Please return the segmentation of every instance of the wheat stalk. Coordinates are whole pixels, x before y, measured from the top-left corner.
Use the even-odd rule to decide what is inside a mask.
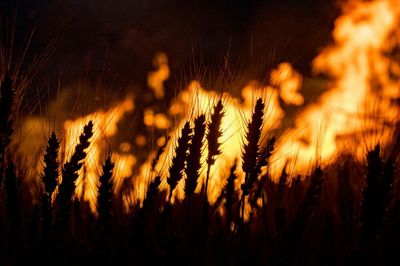
[[[105,162],[102,167],[102,173],[99,178],[99,183],[97,201],[98,221],[101,227],[107,235],[111,232],[112,217],[112,208],[113,188],[114,184],[113,179],[113,171],[115,164],[111,160],[111,156],[108,156]]]
[[[75,150],[70,160],[64,164],[62,171],[62,181],[58,189],[59,192],[56,199],[59,209],[57,222],[58,222],[60,229],[64,229],[68,223],[70,211],[72,204],[72,200],[76,186],[75,182],[77,179],[79,174],[78,173],[81,168],[83,164],[83,161],[86,157],[86,150],[90,144],[89,140],[93,134],[93,125],[92,121],[88,121],[90,122],[84,126],[83,133],[79,137],[79,144],[75,148]]]
[[[42,196],[41,203],[43,219],[43,232],[49,232],[51,227],[52,217],[52,195],[56,188],[59,183],[59,165],[58,156],[60,144],[55,133],[53,131],[47,143],[46,151],[44,157],[44,164],[45,164],[41,178],[41,180],[44,185],[44,192]]]
[[[192,131],[189,121],[185,123],[185,124],[181,131],[181,135],[178,139],[174,157],[172,159],[172,163],[169,169],[169,177],[166,182],[169,184],[170,188],[168,199],[168,203],[172,202],[171,201],[173,191],[183,176],[182,173],[185,167],[185,163],[188,155],[188,150],[190,143]]]
[[[222,120],[224,115],[223,106],[221,98],[215,106],[214,106],[210,121],[207,125],[208,131],[206,136],[207,142],[208,151],[207,162],[206,160],[207,166],[206,179],[205,183],[204,196],[207,201],[208,185],[210,176],[211,166],[215,164],[216,158],[221,152],[220,148],[221,144],[219,140],[222,136],[222,132],[221,128]]]
[[[194,121],[194,132],[191,143],[189,147],[189,153],[187,157],[187,166],[185,169],[186,174],[185,191],[185,196],[188,198],[189,202],[192,195],[193,195],[197,186],[198,181],[200,173],[201,165],[201,161],[203,142],[206,127],[205,122],[205,115],[199,115]]]

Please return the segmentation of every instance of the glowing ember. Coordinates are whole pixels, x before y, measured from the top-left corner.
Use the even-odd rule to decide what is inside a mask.
[[[164,87],[163,83],[169,78],[170,72],[168,64],[168,58],[166,54],[164,53],[157,53],[154,58],[153,63],[154,67],[158,68],[157,69],[157,70],[150,72],[148,75],[147,86],[148,84],[149,88],[153,90],[154,94],[157,99],[161,99],[164,98],[165,93],[164,91]]]

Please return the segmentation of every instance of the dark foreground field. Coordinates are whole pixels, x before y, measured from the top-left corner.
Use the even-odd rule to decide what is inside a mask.
[[[219,153],[220,119],[224,114],[222,103],[217,104],[212,111],[211,121],[207,122],[202,114],[182,128],[180,137],[175,146],[175,155],[170,166],[167,181],[170,191],[174,190],[179,180],[185,175],[185,200],[170,204],[171,195],[159,190],[161,179],[158,175],[148,186],[143,206],[134,205],[127,213],[123,206],[123,196],[112,194],[114,164],[109,158],[103,162],[96,201],[98,214],[92,213],[88,203],[74,196],[75,182],[87,155],[85,151],[89,145],[93,133],[93,125],[90,121],[84,128],[70,160],[63,164],[59,160],[60,141],[55,134],[49,135],[45,153],[38,198],[31,193],[31,188],[24,178],[26,171],[16,158],[17,149],[9,143],[14,129],[15,93],[12,76],[4,75],[1,82],[0,145],[1,172],[0,209],[0,265],[7,265],[130,265],[261,265],[363,265],[372,264],[385,265],[399,265],[398,242],[400,238],[399,158],[400,146],[399,124],[390,146],[382,148],[378,143],[365,155],[365,163],[359,163],[349,155],[343,155],[329,166],[322,169],[317,165],[307,177],[292,178],[290,183],[287,174],[283,171],[278,183],[272,182],[267,174],[261,174],[261,167],[269,165],[269,159],[274,150],[275,138],[270,138],[265,147],[260,147],[259,142],[264,117],[262,100],[257,100],[251,119],[247,124],[247,143],[243,148],[241,169],[247,174],[240,188],[236,190],[234,164],[230,174],[226,176],[226,184],[215,204],[209,204],[205,196],[204,185],[201,193],[193,193],[198,184],[199,172],[202,163],[212,166]],[[209,154],[207,162],[201,162],[200,157],[206,141]],[[244,203],[251,208],[245,212],[249,215],[244,220]]]

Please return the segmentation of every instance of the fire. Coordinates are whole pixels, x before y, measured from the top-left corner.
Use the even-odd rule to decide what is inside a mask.
[[[155,155],[154,151],[149,152],[144,164],[136,167],[140,172],[129,181],[133,188],[123,196],[128,209],[131,204],[141,203],[144,198],[148,184],[159,173],[163,178],[160,189],[169,189],[166,181],[169,165],[174,152],[174,146],[183,123],[201,114],[205,114],[208,122],[211,115],[210,111],[218,100],[222,98],[225,113],[221,127],[223,131],[221,152],[211,170],[208,197],[211,203],[215,202],[226,182],[230,168],[237,159],[238,190],[244,176],[240,166],[246,123],[250,118],[256,99],[261,97],[266,105],[262,136],[264,141],[273,130],[281,129],[283,133],[278,139],[269,170],[275,180],[285,166],[294,174],[306,175],[311,167],[316,164],[327,165],[344,149],[362,161],[366,149],[378,141],[385,145],[391,138],[393,122],[398,119],[399,109],[391,100],[400,97],[400,64],[387,56],[400,45],[400,6],[397,0],[376,0],[374,1],[350,1],[344,8],[343,15],[336,20],[332,36],[334,43],[323,50],[312,63],[314,73],[330,76],[329,88],[314,102],[305,107],[295,118],[294,126],[288,129],[280,128],[285,115],[280,102],[290,105],[301,106],[306,102],[300,91],[304,78],[287,62],[280,63],[270,74],[268,86],[256,81],[250,81],[241,91],[241,98],[237,98],[226,92],[222,93],[204,89],[199,81],[192,81],[186,90],[182,91],[172,101],[167,113],[156,113],[150,108],[144,110],[143,123],[151,129],[170,130],[170,138],[155,168],[151,170],[151,162]],[[77,182],[76,196],[89,201],[94,211],[100,164],[109,145],[107,139],[117,134],[117,124],[126,113],[134,109],[132,98],[128,98],[106,111],[98,111],[73,121],[69,120],[64,123],[65,137],[64,161],[68,160],[84,125],[91,119],[94,124],[94,134],[83,169]],[[115,179],[115,191],[119,190],[126,177],[133,177],[132,169],[137,160],[131,149],[131,143],[120,143],[120,152],[111,153],[116,164]],[[170,74],[167,55],[160,53],[154,58],[154,66],[158,69],[148,74],[148,85],[157,99],[162,99],[165,93],[163,84]],[[205,147],[202,157],[203,167],[196,193],[199,193],[205,180],[207,150]],[[184,198],[183,178],[174,192],[173,200]],[[134,140],[138,146],[145,147],[148,140],[145,135],[136,135]],[[159,147],[163,145],[167,138],[160,138],[155,141]]]
[[[90,145],[87,151],[87,156],[79,177],[76,183],[76,196],[90,202],[92,210],[96,210],[95,201],[97,194],[98,178],[101,173],[101,169],[102,155],[104,158],[104,152],[107,148],[110,149],[107,139],[113,136],[117,133],[117,124],[126,113],[133,111],[134,107],[133,100],[128,97],[123,101],[110,109],[106,111],[98,111],[81,118],[74,120],[68,120],[64,122],[65,140],[64,161],[67,161],[72,155],[75,146],[84,125],[91,121],[93,122],[94,126],[93,130],[94,134],[90,141]],[[136,162],[136,158],[132,155],[113,153],[112,156],[115,162],[115,188],[118,189],[124,178],[132,175],[132,167]]]
[[[301,88],[303,79],[302,75],[292,68],[291,64],[287,62],[283,62],[278,65],[278,67],[271,72],[271,83],[278,87],[280,94],[281,99],[287,104],[295,105],[300,106],[304,104],[304,97],[300,94],[299,89]]]
[[[262,97],[267,103],[265,112],[268,119],[265,120],[264,131],[264,136],[269,130],[278,129],[285,114],[279,104],[279,93],[277,89],[273,87],[264,87],[254,81],[250,82],[242,91],[242,99],[238,99],[227,93],[220,94],[216,92],[205,90],[198,81],[192,81],[188,88],[180,93],[172,102],[169,111],[171,115],[179,117],[179,122],[171,134],[171,137],[153,172],[150,166],[154,153],[151,153],[148,160],[140,168],[139,175],[134,178],[134,191],[126,202],[130,202],[131,204],[140,203],[144,198],[147,186],[151,179],[159,172],[164,178],[159,189],[168,190],[169,188],[166,181],[170,161],[174,153],[174,146],[179,135],[179,132],[185,121],[204,113],[209,121],[211,115],[210,110],[220,98],[223,100],[225,114],[222,120],[221,125],[223,135],[220,140],[222,144],[221,149],[222,152],[211,169],[208,197],[211,203],[215,202],[226,182],[226,178],[230,168],[235,160],[238,160],[238,166],[241,162],[242,145],[245,133],[245,122],[249,119],[252,112],[254,102],[258,97]],[[173,194],[173,202],[177,199],[182,200],[184,197],[184,178],[178,184]],[[199,184],[195,192],[199,193],[206,177],[206,164],[203,163]],[[207,149],[204,149],[201,161],[205,162],[207,157]],[[242,178],[245,177],[239,166],[236,173]],[[240,186],[238,182],[237,186],[238,190]],[[158,146],[163,145],[160,142]],[[158,119],[154,117],[155,121]]]
[[[153,62],[154,67],[158,68],[157,69],[148,73],[148,77],[147,84],[150,89],[153,90],[154,94],[157,99],[163,99],[165,94],[164,90],[164,86],[163,83],[169,78],[170,74],[170,72],[168,64],[168,58],[166,54],[160,52],[155,55]]]
[[[210,202],[214,202],[217,198],[226,182],[227,173],[235,160],[238,160],[238,166],[241,162],[242,145],[245,133],[245,123],[250,117],[255,99],[262,97],[267,103],[265,112],[268,119],[265,120],[264,131],[264,135],[269,130],[278,128],[284,115],[284,113],[279,104],[279,91],[272,87],[263,87],[254,81],[249,83],[242,91],[242,100],[234,97],[227,93],[219,94],[212,91],[207,91],[203,89],[198,81],[193,81],[186,90],[181,92],[173,102],[170,109],[170,113],[181,116],[181,121],[185,121],[205,112],[208,120],[210,115],[210,110],[221,97],[223,100],[225,115],[222,120],[221,125],[223,133],[221,140],[221,152],[215,164],[211,169],[209,185],[210,189],[208,195]],[[168,146],[163,158],[172,158],[173,152],[173,143],[175,143],[180,126],[172,135],[176,137],[171,140],[171,144]],[[181,180],[173,194],[179,199],[183,199],[184,195],[183,186],[183,180]],[[206,165],[204,162],[199,183],[204,184],[206,175]],[[164,164],[161,159],[157,167],[162,168],[166,178],[169,165]],[[207,157],[207,149],[204,149],[201,161],[205,162]],[[236,173],[243,179],[243,173],[239,166]],[[161,184],[163,189],[169,189],[165,181]],[[200,192],[201,185],[197,185],[197,192]],[[241,185],[237,184],[238,188]]]
[[[386,55],[399,44],[399,30],[400,8],[396,1],[372,1],[368,2],[352,1],[344,8],[344,14],[337,19],[333,34],[334,44],[323,50],[313,61],[313,69],[315,73],[324,73],[332,78],[331,87],[315,102],[308,106],[296,117],[294,127],[286,130],[278,142],[272,161],[271,171],[272,177],[276,179],[286,165],[295,174],[306,175],[312,166],[318,163],[324,165],[331,163],[344,147],[347,152],[351,152],[362,161],[366,148],[379,140],[383,145],[390,140],[392,128],[385,125],[395,122],[399,109],[391,103],[391,98],[399,97],[399,83],[390,76],[394,73],[398,75],[400,66]],[[225,100],[226,117],[222,124],[224,135],[222,153],[211,175],[209,198],[211,202],[216,199],[224,182],[225,172],[228,166],[233,164],[234,159],[241,159],[241,145],[244,140],[244,123],[249,117],[255,98],[262,96],[267,104],[264,132],[278,128],[284,115],[279,103],[279,96],[286,104],[301,105],[305,102],[299,91],[302,83],[302,76],[293,69],[289,63],[283,63],[270,73],[271,86],[263,87],[252,82],[242,90],[243,103],[225,92],[222,96]],[[221,96],[212,92],[205,92],[197,82],[192,82],[188,89],[180,94],[172,105],[170,111],[173,115],[182,114],[185,120],[210,108],[213,102]],[[182,187],[178,186],[177,193],[178,199],[183,197]],[[351,136],[350,141],[343,142],[341,136]],[[238,174],[243,177],[239,167]],[[204,179],[204,168],[201,175]]]
[[[392,129],[384,124],[394,122],[398,113],[398,107],[391,104],[389,97],[400,97],[399,82],[391,78],[391,69],[398,71],[399,64],[385,55],[397,46],[400,35],[399,27],[400,13],[400,6],[397,1],[376,0],[378,1],[352,1],[344,7],[344,14],[336,20],[333,34],[334,44],[324,49],[313,61],[314,72],[327,74],[333,79],[330,89],[320,96],[317,102],[306,108],[296,120],[295,127],[286,131],[277,146],[277,150],[274,156],[276,163],[274,169],[275,177],[279,174],[286,163],[290,164],[290,169],[297,174],[305,174],[312,164],[318,162],[326,166],[340,150],[339,136],[354,136],[354,141],[344,144],[347,151],[352,151],[360,160],[365,153],[366,146],[371,145],[377,141],[384,143],[390,139]]]
[[[154,114],[154,111],[151,109],[149,108],[144,111],[144,116],[143,121],[146,126],[151,127],[155,127],[158,129],[167,129],[169,128],[171,124],[170,121],[166,115],[161,113],[157,114]]]

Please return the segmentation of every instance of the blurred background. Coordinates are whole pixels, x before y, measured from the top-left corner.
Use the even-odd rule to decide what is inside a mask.
[[[171,72],[170,86],[182,85],[182,78],[191,79],[201,71],[218,69],[228,54],[230,70],[238,74],[233,86],[240,89],[250,78],[262,78],[266,73],[265,68],[272,68],[282,61],[288,61],[305,76],[310,73],[310,61],[318,52],[321,47],[329,42],[334,19],[340,12],[338,1],[302,0],[219,0],[188,1],[136,0],[84,0],[1,0],[0,5],[0,12],[3,24],[11,22],[15,12],[17,32],[15,46],[24,46],[26,36],[35,29],[30,51],[33,55],[42,49],[53,39],[57,40],[55,49],[40,75],[42,83],[50,78],[56,79],[61,78],[64,85],[72,84],[83,75],[89,79],[106,72],[121,86],[135,85],[137,89],[146,84],[147,74],[153,68],[152,59],[157,52],[162,51],[168,55]],[[220,71],[208,71],[206,76],[210,80],[215,80]]]

